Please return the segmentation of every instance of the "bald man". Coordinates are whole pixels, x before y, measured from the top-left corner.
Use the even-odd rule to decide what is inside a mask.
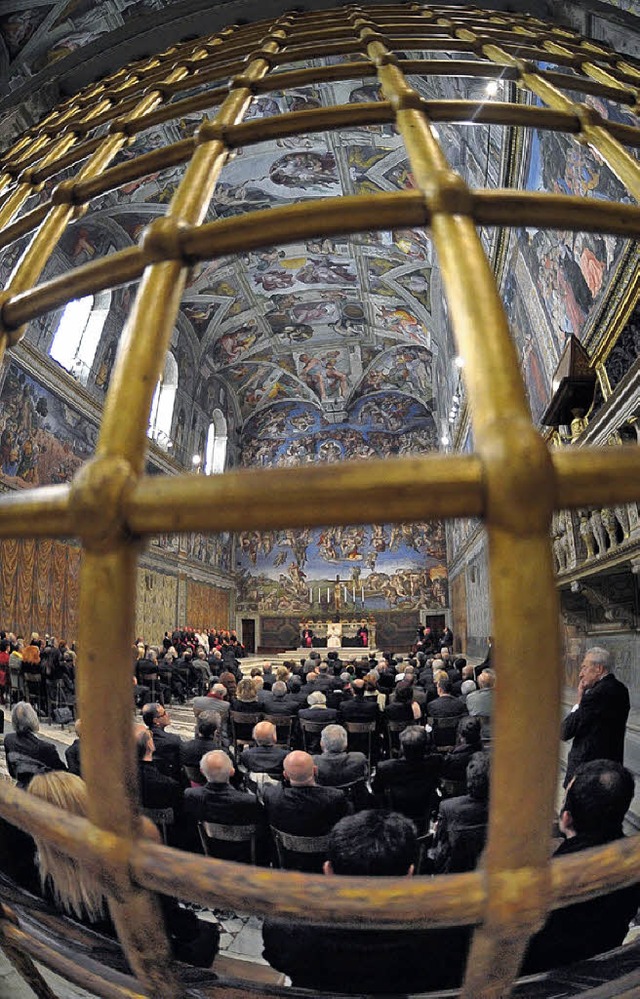
[[[200,769],[207,782],[204,786],[187,789],[184,794],[184,817],[191,826],[192,835],[189,842],[196,843],[195,829],[197,821],[206,821],[230,825],[260,824],[262,813],[261,807],[253,794],[237,790],[230,785],[230,780],[235,772],[233,764],[229,756],[221,750],[214,750],[204,755],[200,763]],[[215,855],[223,859],[246,859],[243,844],[219,842]]]
[[[287,754],[287,750],[276,745],[277,739],[277,733],[275,725],[267,721],[261,721],[255,725],[252,734],[255,745],[246,748],[242,753],[240,759],[241,767],[250,773],[266,773],[277,779],[283,779],[283,764]]]
[[[264,790],[264,804],[269,824],[275,828],[295,835],[312,837],[326,835],[340,819],[352,810],[343,791],[330,787],[317,786],[315,781],[317,770],[312,757],[304,751],[295,751],[288,754],[284,761],[285,784],[268,786]],[[312,870],[321,870],[317,865],[317,857],[310,855],[308,863],[296,864],[297,869]]]

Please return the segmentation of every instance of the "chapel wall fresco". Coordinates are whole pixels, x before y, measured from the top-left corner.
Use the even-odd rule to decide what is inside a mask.
[[[70,644],[77,636],[79,579],[81,549],[76,545],[59,540],[24,538],[20,539],[1,539],[0,544],[0,563],[2,567],[0,578],[0,620],[2,628],[28,638],[33,631],[65,639]]]

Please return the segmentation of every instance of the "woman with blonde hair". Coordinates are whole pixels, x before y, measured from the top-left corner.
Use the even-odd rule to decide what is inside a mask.
[[[37,862],[43,894],[52,899],[55,906],[70,916],[100,932],[115,936],[115,929],[111,920],[107,900],[99,879],[91,870],[38,837],[34,837],[37,853]],[[193,912],[181,908],[175,899],[158,893],[159,900],[174,958],[201,967],[209,967],[215,958],[219,943],[219,930],[217,925],[197,919]],[[27,792],[73,815],[87,817],[88,796],[85,783],[81,778],[67,772],[52,772],[33,777]],[[159,840],[158,831],[148,819],[140,817],[140,832],[145,838]]]
[[[56,906],[80,921],[95,923],[108,919],[108,909],[104,893],[97,879],[70,856],[61,852],[49,843],[36,837],[37,861],[43,894],[51,896]],[[46,774],[33,776],[27,792],[71,814],[83,817],[87,816],[87,795],[85,783],[80,777],[65,771],[53,771]]]
[[[254,679],[244,678],[238,684],[235,697],[232,703],[232,710],[237,711],[251,713],[257,713],[260,709],[257,694],[256,685]]]

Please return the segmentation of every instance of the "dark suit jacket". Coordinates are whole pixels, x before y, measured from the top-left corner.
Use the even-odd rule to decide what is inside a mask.
[[[269,824],[282,831],[301,836],[320,836],[329,832],[340,818],[346,815],[349,811],[347,799],[343,792],[335,788],[318,786],[288,787],[271,785],[264,788],[264,804]]]
[[[436,753],[425,757],[421,760],[392,759],[381,761],[378,765],[372,786],[375,794],[383,795],[388,791],[391,796],[391,807],[411,818],[424,818],[427,806],[432,802],[442,768],[442,756]]]
[[[9,773],[13,779],[18,780],[20,784],[26,785],[34,774],[55,770],[67,770],[66,765],[62,761],[54,744],[48,741],[40,739],[33,732],[18,734],[11,732],[4,737],[4,745]]]
[[[319,785],[336,787],[345,784],[351,783],[360,779],[365,780],[368,775],[367,757],[361,752],[345,752],[343,753],[322,753],[313,757],[317,770],[317,780]]]
[[[640,904],[640,882],[636,884],[587,901],[552,911],[542,929],[531,939],[525,958],[521,974],[528,974],[585,959],[621,945]],[[596,841],[585,836],[578,835],[563,842],[555,852],[554,856],[566,855],[597,845]]]
[[[80,747],[80,741],[77,737],[72,744],[65,749],[65,757],[67,762],[67,766],[70,772],[81,777]]]
[[[184,812],[186,817],[194,821],[208,821],[226,824],[244,825],[258,822],[260,817],[260,807],[255,795],[236,790],[227,783],[208,783],[201,787],[187,789],[184,793]]]
[[[175,813],[181,813],[183,794],[181,786],[174,780],[164,775],[158,768],[154,762],[139,761],[138,768],[140,796],[141,803],[143,808],[156,809],[173,808]]]
[[[450,873],[467,871],[475,869],[485,844],[488,815],[487,803],[478,801],[467,795],[444,800],[440,806],[435,840],[434,861],[434,873]]]
[[[432,930],[364,930],[340,927],[310,926],[268,918],[263,925],[263,956],[271,966],[287,974],[295,987],[311,989],[315,993],[396,993],[400,984],[403,993],[454,987],[460,984],[470,939],[470,927]]]
[[[263,710],[265,714],[286,716],[297,714],[300,706],[299,701],[290,694],[279,696],[274,695],[270,690],[264,694],[263,701]]]
[[[155,747],[153,762],[157,764],[159,770],[167,776],[179,781],[181,780],[181,765],[180,754],[181,740],[178,736],[158,727],[153,727],[152,732]]]
[[[288,751],[278,746],[254,746],[244,749],[240,758],[241,765],[249,772],[267,773],[275,777],[282,778],[283,772],[283,763]]]
[[[262,809],[255,795],[239,791],[227,784],[208,783],[202,787],[186,789],[184,796],[184,805],[185,821],[191,826],[192,836],[195,832],[195,824],[199,821],[208,821],[231,825],[245,825],[252,824],[263,825]],[[238,860],[247,859],[247,846],[242,843],[215,841],[215,855],[221,859]],[[259,828],[258,833],[259,838],[263,838],[263,831]]]
[[[301,708],[298,714],[298,718],[320,724],[324,726],[331,724],[336,723],[338,717],[336,709],[324,708],[308,708]],[[313,754],[320,751],[320,734],[308,733],[306,737],[306,743],[308,751]]]
[[[625,729],[630,707],[629,694],[626,686],[608,672],[591,688],[584,692],[578,708],[566,716],[561,726],[561,737],[563,741],[574,740],[569,754],[565,787],[580,763],[598,759],[610,759],[623,763]]]
[[[193,740],[181,742],[179,747],[180,751],[180,761],[182,766],[186,766],[199,768],[200,762],[203,756],[208,752],[220,749],[220,745],[215,739],[206,739],[196,736]]]
[[[353,699],[346,701],[340,705],[338,712],[340,721],[364,722],[377,721],[380,715],[377,698],[362,698],[354,697]]]

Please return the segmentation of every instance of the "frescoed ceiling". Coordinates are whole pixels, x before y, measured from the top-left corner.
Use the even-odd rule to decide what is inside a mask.
[[[362,424],[365,398],[370,398],[372,428],[403,435],[403,453],[414,438],[417,450],[435,448],[439,423],[436,386],[444,360],[451,353],[431,240],[426,230],[411,229],[294,243],[196,265],[191,273],[181,309],[180,328],[188,330],[196,368],[205,380],[213,375],[227,384],[239,422],[246,429],[245,446],[262,423],[257,416],[286,400],[313,408],[320,423],[354,428]],[[414,184],[402,141],[393,125],[378,125],[265,142],[237,151],[222,172],[206,219],[210,221],[310,198],[408,189]],[[137,242],[144,228],[165,209],[181,178],[182,166],[128,184],[94,201],[80,224],[68,231],[60,247],[73,266],[108,251],[109,244]],[[471,186],[496,186],[505,181],[507,128],[443,125],[440,129],[452,162]],[[255,98],[248,119],[326,105],[379,100],[379,88],[370,81],[355,80]],[[117,162],[192,135],[204,117],[199,113],[141,133],[121,154]],[[436,99],[480,96],[484,81],[435,77],[412,81],[425,97]],[[360,440],[355,452],[363,456],[385,452]],[[483,232],[487,252],[492,255],[497,232]],[[47,190],[27,203],[22,211],[31,210]],[[293,441],[297,430],[292,424],[285,433]]]

